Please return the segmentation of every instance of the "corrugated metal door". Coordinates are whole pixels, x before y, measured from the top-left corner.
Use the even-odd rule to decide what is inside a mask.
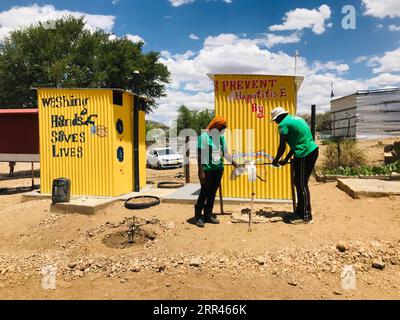
[[[115,196],[132,192],[133,190],[133,145],[132,141],[133,115],[133,95],[124,92],[122,96],[123,98],[122,105],[118,105],[114,104],[114,123],[111,131],[113,132],[115,144],[113,149],[114,175],[114,186],[113,195]]]

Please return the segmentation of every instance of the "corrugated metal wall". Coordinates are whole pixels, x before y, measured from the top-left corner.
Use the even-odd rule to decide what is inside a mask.
[[[119,195],[133,191],[133,155],[132,134],[133,96],[125,92],[123,96],[123,106],[113,105],[113,89],[38,89],[39,119],[41,166],[41,193],[50,194],[53,180],[61,177],[71,179],[71,194],[77,195],[114,196]],[[124,129],[122,134],[118,134],[116,126],[118,119],[122,120]],[[145,161],[141,165],[141,171],[145,171]],[[144,123],[144,116],[141,116],[140,121]],[[124,153],[118,151],[121,146]]]
[[[337,138],[339,137],[364,139],[369,138],[380,138],[400,135],[400,90],[379,90],[375,91],[360,91],[350,96],[338,99],[331,102],[331,118],[332,136]]]
[[[400,90],[394,91],[367,93],[361,93],[357,94],[357,113],[358,117],[357,122],[357,138],[372,138],[396,136],[400,135]]]
[[[279,135],[277,125],[270,121],[270,112],[280,105],[292,114],[296,114],[297,93],[296,78],[289,76],[241,75],[215,75],[215,114],[223,116],[227,119],[229,130],[226,136],[230,153],[235,154],[253,152],[264,152],[275,157],[279,143]],[[259,174],[263,177],[267,177],[267,183],[258,180],[255,184],[255,191],[257,199],[285,200],[292,200],[290,166],[278,169],[267,166],[258,166]],[[224,197],[241,198],[251,198],[251,186],[246,176],[242,177],[235,181],[230,180],[232,166],[227,164],[222,183]],[[252,129],[253,134],[249,135],[245,129]],[[266,157],[265,162],[271,162]]]
[[[147,163],[146,154],[146,133],[145,112],[143,111],[139,111],[139,165],[139,184],[140,188],[144,188],[146,186],[147,182],[147,178],[146,161]]]

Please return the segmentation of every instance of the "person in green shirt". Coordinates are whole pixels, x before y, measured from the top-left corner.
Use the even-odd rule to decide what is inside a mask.
[[[238,166],[227,151],[227,144],[223,135],[227,125],[226,120],[222,117],[216,116],[211,122],[206,131],[199,136],[197,149],[198,151],[198,174],[201,185],[201,190],[195,208],[195,215],[196,225],[201,228],[205,227],[205,223],[219,224],[219,220],[214,217],[212,213],[215,201],[216,193],[220,185],[224,170],[224,159],[226,159],[236,167]],[[201,215],[204,209],[204,217]]]
[[[311,131],[305,120],[300,117],[291,115],[280,106],[271,112],[272,120],[278,124],[280,136],[280,142],[278,150],[273,162],[273,166],[286,165],[294,155],[294,177],[297,194],[297,206],[295,214],[295,219],[291,220],[293,224],[309,224],[313,223],[310,192],[308,184],[309,179],[314,168],[319,155],[319,149],[313,138]],[[285,152],[287,143],[290,147],[290,151],[284,160],[279,161]]]

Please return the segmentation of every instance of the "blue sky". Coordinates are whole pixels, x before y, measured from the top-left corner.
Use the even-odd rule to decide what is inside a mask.
[[[316,103],[321,111],[329,109],[330,87],[333,81],[336,96],[346,95],[360,89],[377,88],[400,85],[400,0],[349,0],[345,1],[295,0],[279,1],[263,0],[81,0],[40,1],[2,0],[0,4],[0,40],[13,28],[68,13],[87,16],[88,28],[101,28],[119,37],[128,35],[133,42],[140,38],[146,42],[145,49],[163,52],[161,61],[167,64],[172,74],[172,82],[167,91],[168,97],[159,101],[160,111],[150,117],[167,123],[176,117],[176,109],[183,103],[194,108],[213,107],[212,84],[205,74],[209,72],[228,72],[290,74],[294,73],[294,52],[299,49],[300,56],[298,73],[307,77],[299,94],[299,111],[306,110],[310,104]],[[356,30],[346,30],[342,29],[342,7],[350,4],[356,9]]]

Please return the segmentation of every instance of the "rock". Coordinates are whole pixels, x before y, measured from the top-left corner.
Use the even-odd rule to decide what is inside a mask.
[[[338,295],[339,296],[343,294],[339,291],[334,291],[333,293],[334,295]]]
[[[0,274],[1,275],[3,275],[10,270],[9,269],[7,266],[7,268],[3,269]]]
[[[166,287],[171,287],[172,286],[169,282],[168,284],[167,282]]]
[[[166,267],[165,265],[159,265],[156,269],[157,272],[160,273],[165,271]]]
[[[70,262],[67,266],[68,268],[73,269],[75,268],[77,264],[73,262],[71,264]]]
[[[385,263],[381,260],[374,260],[372,264],[372,267],[376,269],[383,270],[385,267]]]
[[[89,263],[83,263],[77,266],[77,268],[78,270],[83,271],[84,271],[90,268],[91,264]]]
[[[256,262],[260,265],[264,265],[265,263],[265,257],[261,256],[259,256],[254,259],[255,261]]]
[[[189,263],[189,266],[196,267],[200,267],[203,262],[202,261],[201,257],[197,257],[192,259],[191,259]]]
[[[350,247],[348,243],[344,242],[340,242],[337,246],[337,249],[341,252],[347,252],[345,251],[349,250]]]
[[[84,273],[82,271],[78,270],[77,269],[74,273],[75,275],[79,277],[83,277],[84,275]]]
[[[176,225],[174,221],[169,221],[171,222],[167,222],[165,225],[165,228],[168,230],[172,230],[176,228]]]
[[[289,279],[288,284],[295,287],[298,286],[298,282],[294,280],[290,280]]]

